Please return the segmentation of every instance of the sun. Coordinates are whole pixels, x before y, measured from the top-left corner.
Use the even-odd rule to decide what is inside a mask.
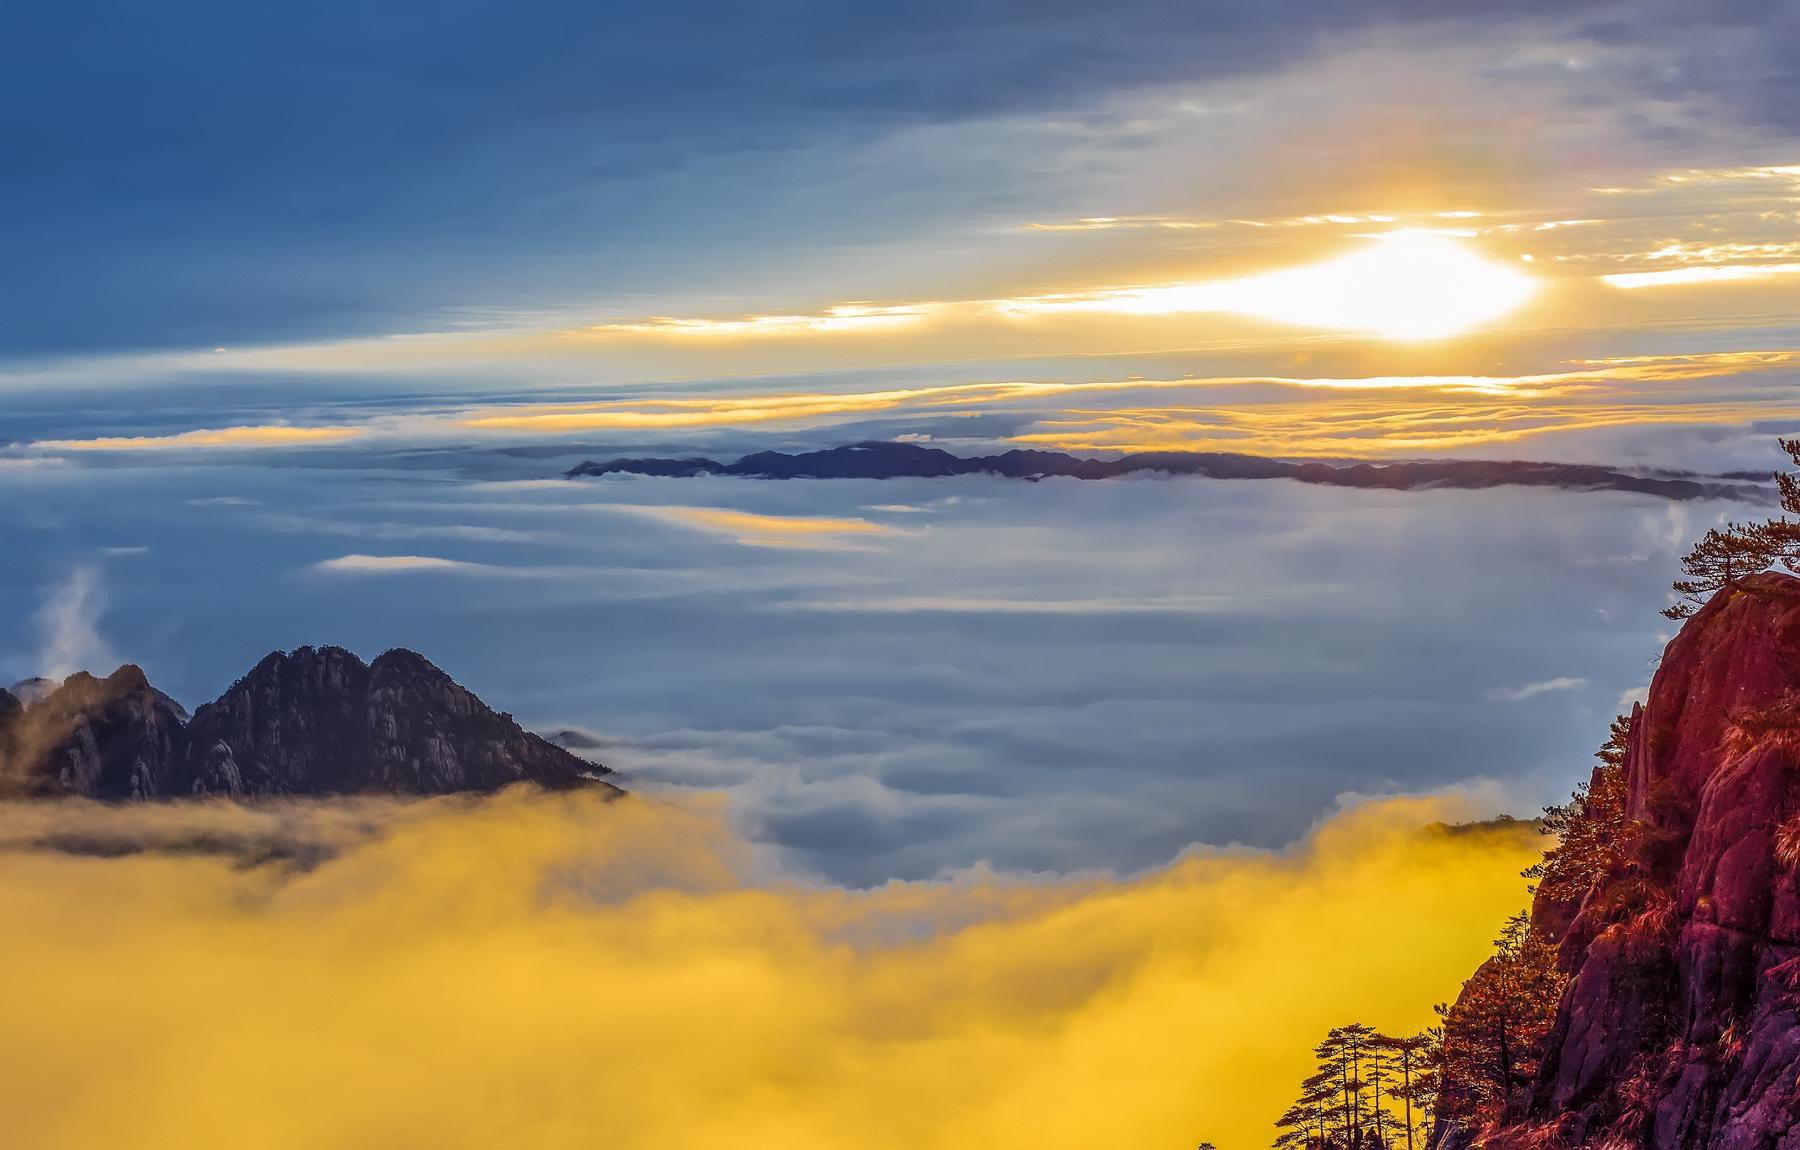
[[[1373,237],[1363,249],[1325,262],[1213,285],[1221,309],[1289,324],[1364,332],[1389,339],[1424,340],[1456,335],[1505,315],[1524,303],[1536,291],[1536,280],[1477,253],[1452,237],[1428,232],[1402,231]]]
[[[1454,237],[1432,232],[1404,230],[1369,237],[1360,249],[1323,262],[1239,278],[1113,290],[1078,296],[1044,297],[1012,310],[1041,312],[1091,310],[1154,316],[1200,313],[1230,313],[1303,327],[1357,332],[1395,340],[1433,340],[1466,332],[1515,310],[1537,290],[1537,280],[1478,253]]]

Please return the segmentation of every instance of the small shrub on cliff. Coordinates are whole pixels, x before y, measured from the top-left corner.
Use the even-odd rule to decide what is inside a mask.
[[[1780,865],[1789,870],[1800,868],[1800,814],[1796,814],[1778,826],[1773,839],[1775,858]]]
[[[1790,696],[1765,707],[1740,709],[1731,714],[1726,736],[1726,754],[1734,757],[1759,747],[1774,746],[1790,750],[1800,747],[1800,696]]]

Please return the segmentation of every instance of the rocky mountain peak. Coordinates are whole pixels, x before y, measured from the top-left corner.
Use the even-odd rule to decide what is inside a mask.
[[[608,770],[521,729],[510,715],[494,712],[425,657],[402,648],[385,652],[370,665],[345,648],[305,646],[267,656],[215,700],[198,708],[191,720],[136,667],[127,664],[103,679],[78,671],[35,706],[0,703],[0,789],[31,794],[70,794],[109,799],[210,794],[294,794],[375,791],[420,794],[492,790],[523,780],[554,788],[592,783]]]

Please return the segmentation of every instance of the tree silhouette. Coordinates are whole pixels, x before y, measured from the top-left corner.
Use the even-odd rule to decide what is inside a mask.
[[[1429,1032],[1403,1038],[1380,1037],[1378,1041],[1387,1073],[1395,1081],[1389,1097],[1400,1099],[1402,1109],[1399,1117],[1405,1134],[1407,1150],[1417,1150],[1420,1119],[1430,1112],[1434,1096],[1421,1097],[1421,1086],[1425,1082],[1435,1045]]]
[[[1314,1051],[1317,1069],[1302,1082],[1300,1096],[1276,1122],[1278,1133],[1272,1145],[1280,1150],[1386,1150],[1403,1129],[1409,1150],[1423,1150],[1429,1133],[1425,1120],[1435,1102],[1432,1067],[1436,1045],[1430,1032],[1401,1040],[1383,1035],[1368,1026],[1356,1023],[1332,1028]]]
[[[1281,1132],[1273,1143],[1275,1150],[1320,1150],[1329,1145],[1336,1130],[1334,1120],[1337,1083],[1329,1071],[1321,1070],[1304,1080],[1300,1097],[1276,1123]]]
[[[1365,1145],[1365,1121],[1368,1117],[1363,1095],[1368,1085],[1364,1078],[1365,1065],[1372,1055],[1376,1032],[1368,1026],[1354,1023],[1332,1029],[1314,1052],[1321,1068],[1335,1077],[1339,1093],[1340,1125],[1347,1146],[1360,1147]]]
[[[1385,1127],[1386,1111],[1384,1101],[1384,1092],[1391,1093],[1388,1089],[1392,1084],[1389,1040],[1378,1034],[1372,1033],[1364,1063],[1363,1079],[1372,1093],[1370,1115],[1374,1129],[1373,1142],[1364,1144],[1384,1148],[1388,1146]]]

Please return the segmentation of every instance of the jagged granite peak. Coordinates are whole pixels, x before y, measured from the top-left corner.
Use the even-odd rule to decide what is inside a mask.
[[[127,663],[102,680],[84,671],[68,676],[48,694],[18,711],[0,730],[0,784],[30,794],[77,794],[106,799],[149,799],[166,793],[171,780],[179,777],[187,746],[182,713],[166,696],[152,688],[141,669]]]
[[[359,704],[367,690],[369,668],[357,655],[343,648],[302,646],[290,652],[272,652],[214,701],[197,708],[188,729],[192,741],[207,752],[213,773],[236,771],[244,788],[254,793],[327,793],[361,789],[349,783],[349,776],[366,751]],[[215,781],[195,770],[186,781],[190,790],[211,791]],[[219,756],[217,747],[224,747],[228,756]]]
[[[669,458],[629,458],[582,462],[564,473],[567,478],[624,474],[682,478],[712,475],[766,479],[858,479],[931,478],[984,474],[1028,480],[1061,477],[1096,481],[1135,474],[1161,474],[1224,479],[1290,479],[1311,484],[1381,490],[1473,489],[1513,486],[1629,491],[1674,500],[1710,498],[1768,502],[1769,486],[1743,481],[1744,476],[1698,476],[1672,473],[1638,474],[1595,465],[1524,461],[1441,460],[1358,463],[1296,462],[1235,453],[1168,451],[1132,453],[1116,459],[1084,458],[1057,451],[1017,449],[994,455],[963,457],[942,449],[909,442],[867,441],[828,449],[796,453],[762,450],[728,464],[703,457]]]
[[[1601,1145],[1669,1150],[1800,1150],[1800,578],[1764,573],[1718,593],[1668,644],[1643,708],[1635,713],[1624,765],[1629,783],[1627,810],[1639,822],[1618,869],[1587,893],[1561,940],[1560,962],[1572,976],[1560,1002],[1531,1101],[1488,1145],[1497,1148]]]
[[[12,792],[118,799],[200,795],[333,794],[371,791],[410,794],[489,791],[520,781],[556,788],[591,784],[618,790],[599,778],[609,770],[521,729],[509,714],[495,712],[423,656],[398,648],[367,664],[344,647],[304,647],[268,655],[216,700],[200,707],[190,719],[134,666],[122,667],[104,680],[78,672],[34,707],[0,705],[0,784]]]

